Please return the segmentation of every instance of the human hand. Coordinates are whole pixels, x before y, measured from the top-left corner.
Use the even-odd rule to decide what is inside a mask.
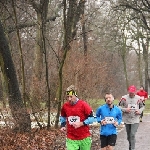
[[[135,114],[138,115],[140,115],[140,111],[139,110],[135,110]]]
[[[102,121],[101,119],[101,125],[106,125],[107,123],[104,118]]]
[[[132,112],[131,111],[131,108],[129,106],[128,109],[127,107],[125,111],[128,113]]]
[[[66,127],[61,127],[60,131],[63,131],[61,132],[66,133]]]
[[[118,122],[116,120],[114,123],[115,128],[117,125],[118,127]]]

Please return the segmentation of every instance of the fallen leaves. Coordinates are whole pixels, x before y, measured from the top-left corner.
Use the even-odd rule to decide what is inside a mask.
[[[21,133],[14,133],[10,130],[6,128],[1,130],[0,131],[0,150],[51,150],[60,149],[65,150],[65,135],[63,134],[58,130],[49,130],[49,131],[45,129],[39,130],[34,130],[34,129],[29,133],[19,134]],[[59,141],[57,140],[58,138],[59,136]],[[62,142],[59,142],[60,141]]]

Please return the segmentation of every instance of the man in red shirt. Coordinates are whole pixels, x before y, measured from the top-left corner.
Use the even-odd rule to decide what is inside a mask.
[[[67,136],[66,142],[67,150],[90,150],[91,146],[91,139],[89,129],[89,124],[90,124],[94,122],[94,118],[92,109],[84,100],[80,100],[77,96],[76,91],[73,85],[69,87],[68,87],[66,92],[67,98],[67,102],[62,106],[61,113],[60,121],[61,123],[61,129],[60,129],[62,132],[66,132]]]
[[[138,90],[137,95],[138,95],[142,98],[143,104],[145,101],[148,97],[148,93],[145,91],[143,86],[141,86],[139,92]],[[140,116],[140,122],[142,122],[143,112],[142,112]]]

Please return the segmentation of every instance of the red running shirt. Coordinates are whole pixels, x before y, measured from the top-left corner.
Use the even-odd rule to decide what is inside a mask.
[[[66,117],[67,123],[67,138],[74,140],[81,140],[85,138],[90,136],[89,127],[88,125],[85,125],[75,129],[71,124],[71,123],[76,122],[82,122],[86,119],[87,119],[90,114],[92,110],[92,109],[86,102],[82,100],[78,100],[76,104],[74,105],[70,105],[69,101],[68,103],[67,101],[63,106],[61,110],[61,115],[62,117]]]
[[[144,97],[144,99],[147,99],[148,97],[148,93],[146,91],[142,90],[141,90],[137,92],[137,95],[141,96],[139,97]]]

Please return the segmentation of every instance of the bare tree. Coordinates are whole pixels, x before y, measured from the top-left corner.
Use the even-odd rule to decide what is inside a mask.
[[[114,8],[120,10],[124,11],[129,10],[133,10],[131,11],[135,12],[135,13],[130,14],[132,18],[133,19],[129,21],[136,20],[138,20],[142,22],[141,27],[145,29],[145,34],[147,31],[147,35],[149,35],[150,33],[150,25],[149,21],[150,22],[149,18],[150,8],[150,2],[147,0],[129,0],[131,1],[123,0],[118,0],[118,2]],[[148,83],[149,79],[148,74],[148,50],[147,45],[145,49],[145,44],[142,44],[143,49],[143,53],[145,65],[146,69],[145,67],[145,87],[147,91],[148,89]],[[146,40],[148,40],[147,43],[149,43],[149,38]]]
[[[20,132],[29,131],[30,131],[31,127],[31,123],[29,114],[27,113],[22,101],[21,94],[19,90],[19,86],[18,83],[14,66],[11,56],[11,54],[9,48],[8,43],[5,36],[3,28],[1,22],[0,23],[0,58],[0,63],[5,80],[7,84],[9,97],[9,104],[11,109],[12,115],[16,122],[16,130],[17,128]]]
[[[60,57],[59,72],[59,78],[58,93],[57,98],[59,101],[57,111],[58,109],[57,113],[55,127],[58,127],[59,118],[61,105],[62,97],[62,92],[63,70],[64,63],[66,59],[67,53],[70,49],[71,44],[74,39],[75,35],[76,37],[77,27],[77,23],[79,22],[81,14],[83,14],[84,4],[85,4],[85,0],[80,0],[79,2],[76,0],[69,0],[67,3],[67,0],[65,0],[63,1],[64,7],[63,16],[64,22],[64,33],[63,46],[61,50],[62,50]],[[67,7],[68,4],[68,9]]]

